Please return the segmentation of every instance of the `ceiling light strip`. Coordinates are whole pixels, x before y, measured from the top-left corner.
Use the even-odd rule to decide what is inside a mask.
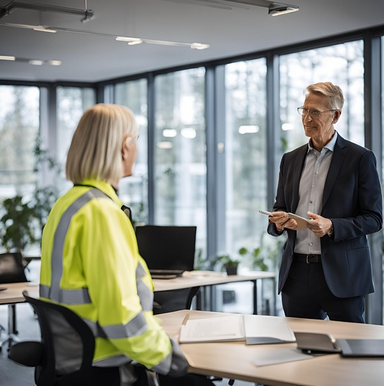
[[[43,60],[39,59],[23,58],[16,58],[18,57],[10,56],[0,55],[0,60],[7,61],[12,61],[16,62],[25,63],[33,65],[45,65],[58,66],[62,64],[63,63],[59,60]]]
[[[196,42],[190,43],[167,41],[132,37],[117,36],[112,34],[108,34],[88,31],[84,31],[72,29],[63,28],[51,26],[41,26],[22,24],[8,23],[0,22],[0,26],[15,28],[27,29],[39,31],[44,32],[62,32],[78,34],[90,35],[110,38],[111,37],[118,41],[126,42],[130,45],[136,45],[142,43],[170,46],[181,47],[187,47],[193,49],[201,50],[209,48],[211,46],[208,44]]]

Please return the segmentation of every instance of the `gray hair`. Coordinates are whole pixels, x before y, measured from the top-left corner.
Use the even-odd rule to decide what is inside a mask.
[[[315,94],[319,94],[323,95],[327,97],[329,101],[329,107],[332,109],[342,110],[344,103],[344,98],[343,93],[340,87],[335,85],[330,82],[319,82],[321,83],[316,83],[308,86],[305,90],[306,95],[309,93]]]

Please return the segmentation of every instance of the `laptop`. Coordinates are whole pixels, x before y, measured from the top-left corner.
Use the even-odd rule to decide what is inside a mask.
[[[167,226],[145,225],[136,227],[136,235],[140,254],[146,262],[151,274],[154,279],[171,279],[182,275],[183,271],[192,271],[194,268],[194,263],[196,236],[197,226]]]

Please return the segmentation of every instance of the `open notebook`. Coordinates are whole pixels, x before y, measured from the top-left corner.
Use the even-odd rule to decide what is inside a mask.
[[[237,341],[244,341],[248,344],[266,344],[295,342],[295,336],[286,322],[284,318],[248,315],[228,315],[224,316],[200,319],[185,319],[182,325],[180,335],[180,343],[214,342]]]

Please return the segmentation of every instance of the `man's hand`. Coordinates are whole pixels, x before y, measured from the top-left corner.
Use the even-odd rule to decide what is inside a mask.
[[[297,224],[296,220],[292,219],[289,218],[287,213],[283,211],[275,211],[277,212],[272,212],[272,213],[269,217],[269,221],[275,224],[277,231],[281,233],[285,228],[295,230],[297,229]]]
[[[330,232],[333,226],[332,221],[329,219],[308,211],[307,213],[311,220],[308,224],[307,227],[318,237],[322,237]]]

